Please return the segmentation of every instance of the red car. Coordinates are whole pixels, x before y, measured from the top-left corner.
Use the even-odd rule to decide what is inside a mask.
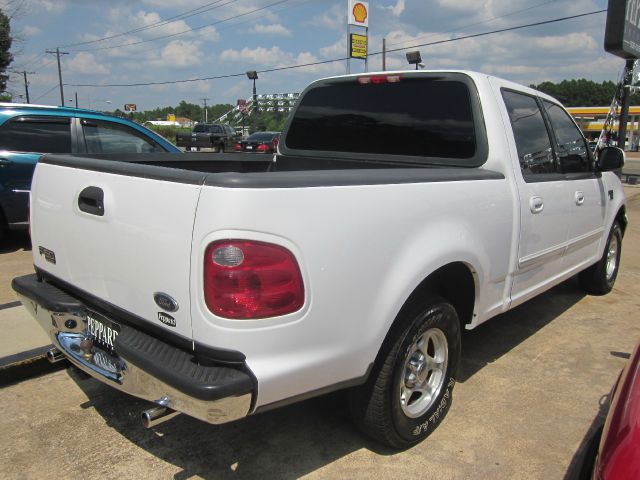
[[[640,343],[635,349],[629,361],[623,370],[614,389],[609,411],[603,429],[598,452],[596,457],[592,475],[592,479],[613,480],[640,479]]]
[[[279,132],[255,132],[246,139],[235,144],[235,151],[240,152],[272,153],[276,153],[280,134]]]

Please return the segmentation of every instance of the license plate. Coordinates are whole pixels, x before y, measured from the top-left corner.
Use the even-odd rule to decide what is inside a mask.
[[[254,148],[251,146],[247,146],[246,148],[247,150],[251,150]]]
[[[118,324],[95,312],[88,311],[86,315],[87,319],[87,335],[98,345],[110,352],[114,352],[114,342],[120,332],[120,327]]]

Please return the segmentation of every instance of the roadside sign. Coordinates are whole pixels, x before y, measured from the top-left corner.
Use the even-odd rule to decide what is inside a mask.
[[[247,113],[248,110],[247,105],[247,101],[244,99],[239,99],[238,98],[237,103],[238,108],[242,114]]]
[[[137,111],[137,105],[135,104],[129,103],[131,104],[125,104],[124,107],[124,111],[127,112],[133,112]]]
[[[349,0],[348,5],[348,24],[353,25],[364,27],[368,27],[368,13],[369,9],[368,6],[368,2],[356,0]]]
[[[176,115],[174,114],[167,114],[167,121],[171,122],[175,122],[176,120]]]
[[[640,0],[609,0],[605,33],[604,46],[606,51],[613,54],[626,59],[635,59],[640,58]]]
[[[367,59],[367,35],[350,34],[350,57],[354,58]]]

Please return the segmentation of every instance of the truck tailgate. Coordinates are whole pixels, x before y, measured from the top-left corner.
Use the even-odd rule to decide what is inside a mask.
[[[86,169],[43,161],[37,166],[33,181],[31,201],[32,243],[35,266],[83,291],[183,337],[192,339],[189,290],[190,260],[193,225],[201,184],[196,180],[181,182],[117,173],[118,169]],[[154,297],[157,292],[174,300],[177,308],[160,309]]]

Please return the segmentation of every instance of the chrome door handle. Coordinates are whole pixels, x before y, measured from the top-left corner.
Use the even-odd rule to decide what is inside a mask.
[[[530,209],[532,213],[536,214],[542,212],[544,207],[543,201],[542,197],[536,196],[530,198]]]
[[[574,197],[576,205],[581,206],[584,202],[585,196],[584,198],[584,193],[580,191],[576,191]]]

